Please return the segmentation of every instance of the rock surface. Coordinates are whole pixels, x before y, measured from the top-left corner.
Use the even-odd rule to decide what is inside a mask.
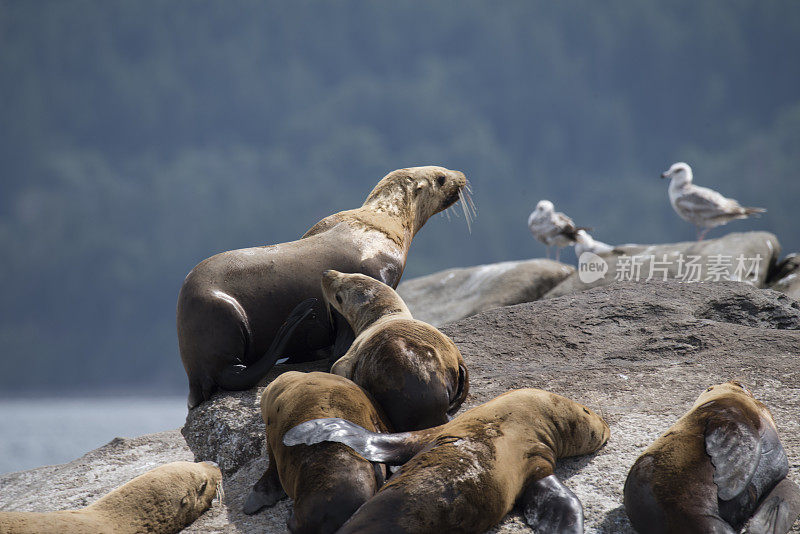
[[[793,298],[800,300],[800,254],[794,253],[787,256],[779,263],[771,274],[772,278],[768,283],[768,287],[772,289],[783,293]]]
[[[742,283],[688,284],[671,281],[656,283],[619,283],[565,297],[496,309],[441,327],[458,345],[470,369],[471,387],[465,410],[513,388],[538,387],[562,394],[598,410],[610,424],[612,434],[609,443],[595,455],[561,461],[556,472],[583,502],[587,533],[632,533],[622,507],[622,487],[629,467],[648,445],[686,411],[706,386],[733,378],[742,379],[771,409],[789,458],[791,479],[800,481],[800,323],[800,303],[771,290],[759,290]],[[250,518],[240,512],[246,494],[266,467],[261,451],[264,427],[257,410],[258,390],[217,396],[190,415],[184,433],[197,459],[226,459],[225,500],[196,521],[186,532],[283,532],[292,503],[286,498],[272,508]],[[84,505],[154,465],[191,455],[176,431],[128,440],[119,440],[64,466],[48,467],[0,477],[0,509],[60,509]],[[491,531],[496,533],[531,532],[516,511]],[[800,532],[800,520],[792,531]]]
[[[575,271],[572,266],[545,259],[503,262],[472,267],[451,269],[404,281],[398,286],[397,291],[403,299],[416,319],[438,326],[493,308],[536,301]]]
[[[617,281],[646,281],[649,277],[654,280],[673,279],[689,282],[709,281],[744,280],[759,288],[765,287],[767,278],[777,262],[780,255],[781,248],[776,236],[767,232],[730,233],[723,237],[699,242],[684,242],[654,245],[620,245],[611,252],[602,256],[608,267],[605,276],[589,283],[582,282],[580,272],[575,272],[546,294],[544,299],[573,294],[594,287],[606,286]],[[753,273],[747,273],[754,266]],[[693,265],[700,266],[697,271]]]

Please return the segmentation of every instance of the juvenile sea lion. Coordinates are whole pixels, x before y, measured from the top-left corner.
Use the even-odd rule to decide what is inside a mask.
[[[736,533],[749,521],[746,531],[752,534],[775,534],[787,532],[800,512],[800,487],[787,479],[788,461],[769,410],[738,382],[731,381],[709,388],[700,395],[689,412],[682,417],[638,458],[628,474],[624,489],[624,506],[633,526],[638,532],[650,534]]]
[[[460,352],[452,340],[431,325],[414,319],[400,296],[388,285],[362,274],[345,274],[332,270],[323,272],[322,289],[326,303],[344,316],[357,337],[346,354],[334,363],[330,372],[349,378],[369,392],[383,409],[392,425],[398,431],[422,429],[446,423],[448,414],[454,414],[466,398],[469,387],[468,372]]]
[[[297,333],[280,353],[266,353],[284,319],[302,300],[313,297],[320,298],[319,275],[326,269],[363,273],[396,288],[400,280],[413,237],[430,217],[464,198],[462,191],[467,182],[463,173],[439,167],[430,166],[395,170],[385,176],[375,187],[360,208],[336,213],[315,224],[300,240],[274,245],[242,249],[220,253],[201,262],[187,275],[179,294],[177,308],[177,329],[181,358],[189,379],[189,408],[208,399],[215,389],[241,390],[253,387],[280,356],[296,362],[330,356],[332,332],[328,325],[319,321],[308,321],[299,326]],[[352,334],[341,329],[337,358],[347,350]],[[254,363],[263,358],[267,360],[254,368]]]
[[[339,533],[481,533],[500,521],[519,500],[529,525],[540,533],[583,533],[583,514],[580,500],[553,475],[556,458],[593,453],[606,443],[610,434],[609,427],[601,417],[584,406],[561,396],[537,389],[521,389],[509,392],[458,416],[445,425],[419,431],[394,434],[375,434],[342,419],[320,419],[306,422],[285,433],[284,444],[291,445],[336,441],[350,446],[366,459],[402,466],[382,488],[345,523]]]
[[[261,398],[262,416],[266,424],[269,467],[248,496],[244,509],[245,513],[252,514],[265,506],[271,506],[287,494],[294,500],[294,510],[287,524],[292,533],[321,533],[334,532],[368,499],[380,488],[386,475],[384,466],[375,466],[344,445],[333,443],[327,443],[304,447],[286,447],[281,440],[287,430],[307,420],[322,417],[339,417],[377,432],[385,432],[389,430],[368,394],[353,382],[340,376],[317,372],[305,373],[291,371],[279,375],[264,391]]]
[[[221,473],[218,467],[209,463],[173,462],[156,468],[143,474],[104,496],[94,503],[80,510],[55,511],[46,513],[24,512],[0,512],[0,534],[166,534],[177,533],[189,525],[208,509],[221,487]]]

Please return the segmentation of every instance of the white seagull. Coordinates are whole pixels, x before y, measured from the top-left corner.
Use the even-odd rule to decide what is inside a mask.
[[[558,262],[561,248],[575,243],[577,239],[577,231],[583,228],[576,227],[572,219],[560,212],[554,212],[554,204],[547,200],[540,200],[528,219],[528,227],[535,238],[546,245],[546,254],[549,259],[549,245],[556,245],[556,260]]]
[[[711,189],[694,185],[691,167],[687,163],[679,162],[672,165],[669,170],[661,174],[661,178],[670,178],[671,182],[668,189],[670,201],[674,209],[680,217],[696,226],[698,231],[697,237],[700,242],[710,229],[727,223],[735,219],[744,219],[767,211],[763,208],[743,207],[736,200],[726,197]]]
[[[587,233],[584,229],[579,229],[576,233],[575,253],[578,258],[585,252],[591,252],[595,254],[604,254],[612,251],[614,247],[603,242],[593,239],[591,235]]]

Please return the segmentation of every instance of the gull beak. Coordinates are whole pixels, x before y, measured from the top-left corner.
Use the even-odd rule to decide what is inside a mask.
[[[661,173],[661,178],[663,179],[668,177],[669,175],[668,171],[664,171],[666,172]]]

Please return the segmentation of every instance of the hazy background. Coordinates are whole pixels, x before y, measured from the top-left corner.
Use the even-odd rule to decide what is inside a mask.
[[[525,220],[539,198],[547,198],[607,243],[692,240],[695,230],[672,213],[660,173],[677,160],[693,165],[697,182],[770,212],[758,220],[734,223],[709,235],[762,228],[777,233],[786,252],[800,250],[797,215],[800,181],[800,2],[794,1],[420,1],[288,1],[276,2],[0,1],[0,394],[137,392],[184,394],[187,382],[178,356],[174,320],[176,296],[184,276],[197,262],[222,250],[294,240],[324,215],[358,206],[381,176],[398,167],[437,164],[464,171],[472,181],[478,216],[470,236],[462,219],[431,218],[412,246],[406,278],[449,267],[541,256],[545,249],[529,235]]]

